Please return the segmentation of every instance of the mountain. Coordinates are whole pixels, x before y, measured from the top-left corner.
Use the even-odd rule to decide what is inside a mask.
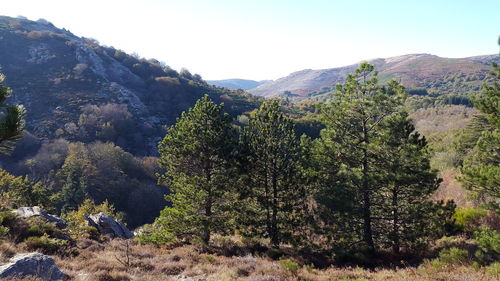
[[[215,86],[229,88],[227,89],[235,90],[239,89],[246,90],[250,89],[255,88],[263,84],[271,81],[272,80],[267,80],[259,81],[243,79],[225,79],[223,80],[207,80],[207,83]]]
[[[400,80],[408,89],[427,91],[419,94],[432,95],[467,94],[472,91],[478,91],[491,69],[491,62],[500,62],[500,55],[490,55],[462,58],[445,58],[427,54],[411,54],[401,56],[368,60],[379,73],[379,79],[384,82],[390,79]],[[285,95],[292,97],[305,98],[322,94],[334,89],[335,84],[343,82],[349,73],[353,72],[360,63],[342,67],[317,70],[308,69],[295,72],[285,77],[264,84],[249,90],[251,94],[267,97]]]
[[[165,135],[165,127],[173,124],[180,113],[193,105],[202,95],[207,94],[216,102],[224,102],[226,111],[234,116],[255,108],[256,99],[242,91],[232,91],[207,84],[200,76],[184,71],[178,72],[154,59],[146,59],[131,55],[113,47],[102,46],[96,40],[77,36],[67,30],[58,28],[46,20],[32,21],[26,19],[1,16],[0,21],[0,71],[6,78],[4,83],[13,90],[13,97],[9,102],[25,105],[27,111],[26,122],[28,131],[42,139],[63,138],[72,141],[88,142],[98,140],[115,142],[128,151],[144,155],[150,155],[156,153],[156,142]]]

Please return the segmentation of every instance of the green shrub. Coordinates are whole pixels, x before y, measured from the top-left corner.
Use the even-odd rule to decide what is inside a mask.
[[[284,270],[292,275],[297,275],[299,268],[299,264],[296,262],[290,259],[284,259],[279,261],[280,265],[282,266]]]
[[[42,235],[44,236],[38,237],[30,237],[26,239],[25,243],[28,250],[35,250],[40,251],[45,254],[53,254],[62,252],[67,246],[68,242],[69,241],[54,238],[50,238],[47,234]]]
[[[9,228],[5,226],[2,225],[2,224],[4,220],[4,219],[1,215],[0,218],[0,239],[1,239],[9,232]]]
[[[29,227],[26,232],[26,236],[42,236],[46,234],[52,237],[60,237],[64,236],[64,233],[58,228],[53,224],[45,221],[45,220],[39,217],[32,217],[27,220]]]
[[[470,208],[468,209],[457,209],[455,213],[452,218],[455,220],[455,223],[459,230],[465,232],[470,233],[478,229],[480,224],[480,220],[487,215],[487,210],[475,209]]]
[[[439,252],[439,261],[446,264],[458,264],[462,265],[467,264],[470,262],[468,251],[453,247],[452,248],[444,249]]]
[[[441,260],[437,259],[432,259],[434,260],[430,260],[428,263],[432,268],[440,270],[441,269],[444,267],[444,263]]]
[[[209,263],[214,264],[218,263],[217,262],[217,258],[212,255],[202,255],[202,259]]]
[[[284,254],[282,250],[275,248],[271,248],[266,251],[266,255],[270,258],[274,260],[276,260],[283,256],[283,254]]]
[[[476,259],[482,264],[486,264],[497,261],[500,257],[500,233],[488,227],[482,227],[474,233],[475,240],[476,238],[476,243],[479,249],[475,254]]]
[[[123,221],[123,214],[116,211],[113,205],[108,202],[107,200],[100,204],[101,205],[97,205],[90,199],[86,199],[79,207],[77,211],[72,211],[62,215],[62,218],[65,219],[68,224],[68,228],[71,230],[73,238],[79,238],[83,237],[95,240],[99,239],[99,235],[96,229],[87,225],[87,217],[92,214],[95,214],[101,212],[110,216],[119,221]]]
[[[15,223],[18,218],[18,216],[16,213],[9,211],[2,211],[4,212],[0,212],[0,217],[2,218],[2,222],[0,222],[0,225],[11,228]]]
[[[495,262],[486,267],[486,273],[496,278],[500,278],[500,262]]]

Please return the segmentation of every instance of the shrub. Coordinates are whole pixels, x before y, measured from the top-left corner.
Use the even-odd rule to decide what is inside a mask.
[[[452,218],[455,220],[455,223],[459,230],[465,232],[470,233],[476,230],[479,226],[481,221],[487,214],[487,210],[475,209],[470,208],[468,209],[457,209],[455,213]]]
[[[69,241],[54,238],[50,238],[47,234],[42,235],[44,236],[38,237],[30,237],[26,239],[26,247],[30,250],[38,250],[45,254],[53,254],[62,252],[66,247]]]
[[[209,263],[214,264],[218,263],[217,262],[216,256],[215,258],[213,255],[202,255],[202,259]]]
[[[32,183],[27,176],[23,177],[21,176],[17,177],[0,168],[0,202],[2,202],[3,207],[8,207],[15,208],[23,206],[41,206],[50,211],[56,203],[58,199],[51,189],[46,187],[40,182]]]
[[[120,272],[114,271],[110,271],[112,272],[103,272],[98,274],[96,279],[94,280],[101,281],[127,281],[131,280],[130,276],[128,274]]]
[[[116,212],[113,205],[106,200],[102,204],[96,205],[91,199],[87,199],[79,206],[78,210],[69,212],[65,214],[63,214],[63,218],[67,221],[68,227],[72,232],[74,236],[79,237],[83,237],[96,240],[100,237],[96,229],[87,225],[87,217],[92,214],[95,214],[101,212],[110,216],[119,221],[123,220],[123,214]]]
[[[299,269],[299,264],[296,262],[290,259],[284,259],[279,261],[280,265],[282,266],[284,270],[292,275],[296,276]]]
[[[39,217],[32,217],[27,220],[29,226],[26,232],[27,237],[28,236],[42,236],[46,234],[52,237],[61,237],[65,236],[64,233],[53,224],[45,221],[45,220]]]
[[[486,273],[496,278],[500,278],[500,262],[495,262],[493,263],[487,267],[486,268]]]
[[[500,258],[500,233],[488,227],[481,227],[478,231],[474,232],[474,236],[476,240],[476,243],[479,249],[475,254],[476,257],[480,263],[485,264],[496,261]]]
[[[274,248],[271,248],[266,251],[266,255],[270,258],[274,260],[276,260],[283,256],[283,254],[284,254],[282,250]]]
[[[1,220],[0,225],[2,225],[6,227],[10,227],[15,223],[18,218],[18,216],[16,213],[9,211],[2,211],[4,212],[0,212],[0,217],[2,218],[2,222]]]
[[[182,273],[186,268],[186,266],[182,264],[172,263],[169,263],[161,265],[158,271],[166,275],[177,275]]]
[[[4,220],[4,219],[0,214],[0,239],[1,239],[9,232],[9,228],[2,225],[2,224]]]
[[[446,264],[457,264],[461,265],[468,264],[470,260],[468,252],[465,250],[460,249],[455,247],[451,247],[453,248],[444,249],[439,252],[439,261]]]

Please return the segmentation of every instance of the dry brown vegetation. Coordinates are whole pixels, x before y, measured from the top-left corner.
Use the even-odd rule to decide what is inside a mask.
[[[282,262],[261,256],[226,256],[215,254],[209,254],[194,246],[182,246],[170,248],[145,245],[130,241],[117,240],[100,243],[90,240],[78,242],[79,254],[72,257],[53,256],[62,271],[71,276],[71,280],[84,281],[126,281],[130,280],[153,281],[159,280],[210,281],[238,280],[265,281],[296,280],[324,281],[331,280],[356,281],[369,280],[437,280],[444,281],[459,280],[463,281],[470,280],[496,280],[494,276],[489,275],[482,269],[476,270],[469,266],[441,266],[437,267],[430,262],[424,262],[421,266],[390,269],[374,269],[370,270],[357,267],[331,267],[324,269],[317,269],[312,266],[299,264],[296,270],[287,266]],[[16,252],[24,251],[7,242],[0,245],[0,258],[4,262]],[[31,278],[14,280],[33,281],[38,280]]]
[[[411,117],[415,122],[415,126],[417,131],[427,136],[438,133],[443,133],[452,130],[463,129],[470,121],[473,115],[478,113],[476,109],[468,107],[456,105],[448,105],[444,106],[419,109],[412,113]]]
[[[453,200],[459,207],[464,208],[469,208],[476,207],[472,200],[467,197],[467,190],[463,189],[460,183],[457,179],[458,172],[454,169],[448,169],[440,172],[440,176],[443,180],[438,189],[434,194],[433,199],[438,200]]]

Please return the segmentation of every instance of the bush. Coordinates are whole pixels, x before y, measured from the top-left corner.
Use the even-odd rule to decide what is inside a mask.
[[[283,254],[284,254],[282,250],[274,248],[271,248],[266,251],[266,255],[270,258],[274,260],[276,260],[283,256]]]
[[[17,177],[0,168],[0,201],[4,207],[8,207],[15,208],[23,206],[41,206],[50,211],[56,203],[58,199],[57,195],[51,189],[46,187],[40,182],[32,183],[27,176],[23,177],[21,176]]]
[[[27,220],[29,226],[26,232],[26,236],[42,236],[46,234],[52,237],[65,237],[64,233],[53,224],[45,221],[45,220],[39,217],[32,217]]]
[[[0,212],[0,217],[2,218],[0,224],[1,225],[6,227],[10,227],[15,224],[16,220],[18,219],[18,215],[16,213],[9,211],[2,211],[4,212]]]
[[[9,228],[2,225],[2,224],[4,220],[4,219],[0,214],[0,240],[9,232]]]
[[[459,230],[467,233],[471,233],[476,230],[480,225],[481,220],[487,215],[487,210],[475,209],[469,208],[471,209],[457,209],[455,213],[452,218],[455,220],[455,223]]]
[[[496,278],[500,278],[500,262],[495,262],[493,263],[487,267],[486,268],[486,273]]]
[[[68,224],[68,228],[72,231],[74,237],[84,237],[90,239],[96,240],[100,237],[97,231],[94,227],[90,227],[86,224],[87,222],[87,217],[92,214],[95,214],[101,212],[110,216],[119,221],[123,220],[123,214],[116,212],[112,204],[111,204],[106,200],[101,205],[97,205],[90,199],[86,199],[79,207],[77,211],[72,211],[67,213],[62,216]]]
[[[103,272],[98,274],[96,279],[94,280],[101,281],[130,281],[131,279],[129,275],[125,273],[114,271],[110,271],[112,272]]]
[[[439,252],[439,261],[446,264],[457,264],[461,265],[468,264],[470,261],[468,251],[464,250],[455,247],[451,247],[453,248],[444,249]]]
[[[68,241],[54,238],[50,238],[47,234],[42,235],[44,236],[38,237],[30,237],[26,239],[26,246],[28,250],[36,250],[40,251],[45,254],[50,254],[61,253],[67,247]]]
[[[284,270],[292,275],[297,275],[299,268],[299,264],[296,262],[290,259],[284,259],[279,261],[280,265],[282,266]]]
[[[500,234],[496,231],[488,227],[481,227],[478,231],[474,232],[474,236],[476,240],[476,243],[479,249],[476,251],[475,255],[478,260],[481,264],[486,264],[497,261],[500,257]]]

